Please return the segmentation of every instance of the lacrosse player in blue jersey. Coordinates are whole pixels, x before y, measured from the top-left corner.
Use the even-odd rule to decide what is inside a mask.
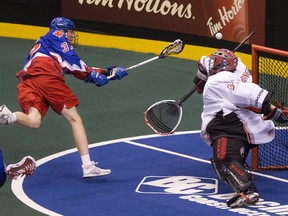
[[[51,21],[48,33],[37,40],[28,55],[23,69],[15,75],[20,80],[17,87],[18,93],[18,99],[22,112],[11,112],[4,104],[0,108],[0,123],[5,125],[15,122],[27,127],[34,128],[39,128],[42,120],[46,114],[50,106],[55,113],[63,116],[71,126],[73,138],[82,160],[83,178],[90,177],[107,175],[111,173],[111,169],[102,169],[96,166],[96,163],[90,159],[86,134],[85,129],[77,109],[80,102],[70,88],[65,84],[64,75],[72,75],[76,78],[83,80],[86,83],[92,83],[99,87],[106,85],[109,81],[108,76],[114,76],[113,80],[120,80],[129,73],[122,67],[110,66],[106,68],[88,67],[76,53],[74,49],[78,42],[78,36],[75,24],[69,19],[62,17],[57,17]]]
[[[275,127],[272,120],[282,123],[288,122],[287,116],[288,112],[287,108],[279,109],[270,103],[271,95],[268,91],[256,84],[252,83],[252,77],[246,67],[236,55],[232,51],[225,49],[219,49],[209,56],[202,56],[198,63],[198,70],[193,81],[197,85],[199,94],[203,93],[203,111],[201,116],[202,120],[201,132],[201,136],[206,143],[213,148],[213,158],[210,160],[213,167],[221,180],[229,185],[237,194],[227,201],[227,205],[232,208],[242,207],[248,205],[254,205],[259,199],[259,195],[253,181],[251,173],[247,168],[246,159],[250,150],[258,145],[272,141],[275,135]]]

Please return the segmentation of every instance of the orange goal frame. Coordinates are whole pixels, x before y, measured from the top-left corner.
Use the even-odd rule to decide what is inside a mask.
[[[264,52],[273,54],[281,56],[288,57],[288,52],[280,50],[262,46],[258,45],[252,44],[252,73],[253,81],[254,83],[258,83],[259,79],[258,72],[258,64],[259,52]],[[252,149],[252,157],[251,164],[252,168],[256,170],[260,169],[258,166],[258,149],[257,147]],[[274,168],[278,168],[282,169],[285,167],[278,167],[280,166]],[[285,168],[287,168],[286,166]]]

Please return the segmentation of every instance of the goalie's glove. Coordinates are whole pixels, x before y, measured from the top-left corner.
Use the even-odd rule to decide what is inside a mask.
[[[288,108],[286,107],[281,108],[281,109],[274,106],[273,106],[274,108],[268,116],[264,116],[264,119],[267,120],[273,120],[279,123],[287,123],[288,121]]]
[[[111,76],[112,74],[113,78],[111,79],[117,79],[119,80],[128,75],[128,73],[126,69],[122,67],[118,66],[108,66],[107,68],[109,72],[109,76]]]
[[[85,80],[84,80],[86,84],[87,82],[96,84],[96,86],[100,87],[107,84],[109,81],[109,79],[104,75],[100,73],[98,73],[94,70],[93,69],[89,75],[87,75],[87,76]]]
[[[198,69],[196,74],[193,80],[193,82],[197,87],[197,92],[200,94],[204,93],[203,92],[204,87],[206,82],[208,78],[208,73],[206,68],[205,65],[202,64],[202,59],[203,57],[199,60],[198,65]]]

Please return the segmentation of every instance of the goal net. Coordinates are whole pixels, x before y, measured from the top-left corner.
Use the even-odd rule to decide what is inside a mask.
[[[282,106],[288,106],[288,52],[284,51],[261,46],[256,45],[252,45],[252,68],[253,82],[257,83],[263,88],[274,94],[273,95],[271,100],[276,99],[283,103]],[[275,123],[276,129],[275,139],[269,143],[260,145],[252,150],[252,168],[257,169],[288,169],[288,123],[282,124]]]

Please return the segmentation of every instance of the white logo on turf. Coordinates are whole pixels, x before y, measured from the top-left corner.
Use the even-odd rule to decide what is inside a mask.
[[[147,176],[146,178],[145,176],[136,189],[136,192],[140,193],[161,194],[197,194],[216,194],[218,190],[218,179],[189,176]]]

